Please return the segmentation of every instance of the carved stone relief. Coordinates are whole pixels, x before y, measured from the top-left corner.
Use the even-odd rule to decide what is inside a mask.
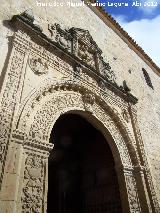
[[[132,173],[130,171],[130,175],[129,173],[125,173],[125,177],[127,186],[128,194],[130,205],[130,212],[133,213],[131,212],[135,213],[138,212],[136,213],[142,212],[140,207],[138,195],[136,185],[136,183]]]
[[[71,38],[72,38],[68,31],[66,30],[62,30],[59,24],[49,24],[48,27],[49,33],[50,31],[51,39],[56,42],[63,48],[70,52],[71,52]]]
[[[25,48],[22,52],[19,48],[17,48],[15,43],[15,46],[13,46],[11,57],[11,62],[9,67],[8,68],[7,73],[6,80],[4,84],[5,85],[2,89],[1,109],[0,114],[1,125],[0,132],[0,145],[1,143],[0,152],[0,186],[1,184],[1,180],[3,173],[1,173],[3,170],[5,154],[7,144],[10,134],[11,123],[15,105],[16,103],[17,98],[16,96],[18,91],[20,74],[22,71],[23,64],[25,55],[24,50],[25,52]]]
[[[32,154],[28,154],[25,163],[25,168],[21,200],[23,213],[37,213],[42,212],[44,189],[45,164],[43,158],[37,155],[35,150],[48,151],[50,146],[48,144],[51,130],[58,117],[63,113],[71,111],[81,111],[99,121],[106,130],[106,136],[109,132],[113,139],[109,142],[115,158],[116,165],[130,169],[132,171],[138,166],[144,165],[148,183],[148,190],[151,194],[150,199],[154,201],[153,208],[155,205],[158,213],[158,207],[150,173],[148,167],[140,133],[137,124],[136,118],[133,116],[133,122],[136,127],[136,139],[131,135],[127,125],[130,118],[126,110],[128,103],[124,97],[126,97],[125,91],[117,87],[115,83],[115,75],[111,70],[109,63],[105,62],[101,55],[102,53],[87,30],[72,28],[68,30],[62,30],[59,25],[49,25],[49,30],[51,34],[50,41],[43,33],[43,38],[48,39],[47,42],[55,42],[64,54],[65,60],[54,55],[54,48],[50,51],[32,41],[23,33],[19,31],[16,35],[15,44],[11,56],[9,67],[9,71],[7,75],[2,100],[2,110],[0,115],[2,130],[0,128],[0,140],[1,144],[0,153],[0,171],[2,171],[6,149],[6,145],[8,140],[11,129],[12,118],[16,100],[18,104],[17,96],[17,92],[19,88],[21,74],[24,65],[25,51],[28,47],[32,56],[28,61],[31,68],[36,75],[41,75],[47,73],[48,69],[47,62],[51,66],[55,67],[69,73],[74,77],[73,72],[75,65],[82,65],[83,69],[76,70],[79,78],[68,81],[54,82],[51,80],[39,88],[38,92],[34,91],[29,100],[22,104],[13,119],[15,125],[13,131],[21,130],[26,135],[28,140],[24,140],[23,146],[33,146],[35,149]],[[128,191],[128,201],[130,206],[131,212],[141,212],[139,204],[139,194],[136,183],[136,179],[132,172],[125,174],[126,188]],[[88,75],[84,70],[97,75],[107,82],[111,82],[110,85],[114,85],[118,91],[116,94],[111,88],[107,87],[106,82],[101,89],[98,83],[96,85],[94,75]],[[121,116],[114,108],[114,104],[123,111]],[[140,153],[138,149],[137,140],[140,145]],[[70,54],[69,63],[67,61],[68,54]],[[65,54],[67,51],[67,57]]]
[[[92,114],[93,110],[93,105],[95,101],[95,97],[94,94],[89,93],[85,93],[82,95],[83,103],[84,101],[84,106],[85,110],[91,112]]]
[[[115,82],[116,77],[109,64],[105,62],[102,56],[101,57],[102,52],[97,45],[87,30],[85,30],[77,28],[72,28],[68,30],[62,30],[59,24],[48,24],[48,29],[50,33],[51,39],[56,42],[65,49],[78,57],[81,61],[89,66],[89,67],[97,72],[105,78],[112,82]]]
[[[44,178],[44,162],[42,158],[33,154],[31,155],[32,154],[28,155],[26,159],[25,164],[24,178],[23,187],[22,191],[23,191],[21,200],[22,202],[22,212],[25,213],[37,213],[42,212],[43,195],[44,191],[43,187],[44,183],[43,184]]]
[[[94,52],[93,53],[86,44],[79,42],[78,43],[78,50],[77,54],[80,59],[94,69],[96,69],[95,61],[95,57]]]
[[[54,92],[54,98],[50,97],[50,99],[41,107],[40,111],[35,114],[37,115],[34,115],[34,122],[30,128],[30,134],[32,138],[46,139],[44,137],[46,136],[48,139],[50,132],[50,128],[49,124],[53,124],[53,118],[51,117],[55,117],[58,112],[58,115],[61,111],[65,111],[65,109],[69,110],[74,110],[74,108],[83,110],[84,112],[85,107],[87,107],[87,111],[90,110],[104,123],[109,122],[109,117],[107,117],[106,113],[101,110],[103,109],[98,108],[98,106],[94,104],[95,100],[95,98],[93,94],[87,93],[81,95],[81,94],[73,92],[62,92],[58,91],[56,92],[58,93]],[[121,143],[117,146],[122,146],[122,147],[121,151],[125,152],[126,148],[124,148],[123,144],[125,143]],[[29,123],[25,125],[29,126],[28,125],[32,119],[33,118],[27,118]],[[110,124],[105,125],[109,126],[114,125],[110,119]],[[117,140],[120,141],[120,137],[123,140],[118,133],[117,138]],[[115,128],[114,137],[116,137],[116,132],[117,130]],[[123,159],[126,161],[126,153]],[[129,162],[127,160],[126,165],[129,165]],[[111,130],[113,133],[113,126],[112,126]],[[92,109],[89,108],[92,107]]]
[[[123,109],[122,111],[122,115],[125,121],[128,123],[130,118],[129,113],[128,114],[127,110]]]
[[[40,111],[38,111],[34,117],[34,119],[33,123],[30,128],[30,132],[29,134],[31,138],[38,138],[42,140],[48,140],[48,137],[49,134],[53,125],[53,122],[55,122],[59,114],[67,112],[69,110],[73,110],[77,109],[81,110],[85,110],[83,103],[84,99],[84,97],[77,93],[77,94],[72,92],[72,93],[63,92],[63,94],[61,93],[60,92],[56,99],[56,93],[55,96],[50,101],[46,102],[43,106]],[[87,101],[87,103],[91,104],[93,108],[93,113],[95,117],[103,123],[111,133],[113,136],[116,145],[119,151],[123,166],[132,169],[132,163],[130,158],[130,154],[128,153],[128,149],[125,144],[124,140],[111,118],[107,115],[105,111],[104,111],[96,104],[92,105],[95,101],[94,97],[87,94],[86,98],[85,96],[85,101]],[[134,177],[130,177],[133,179],[129,180],[128,181],[128,187],[130,199],[130,203],[132,211],[130,212],[136,212],[139,207],[136,203],[137,202],[138,204],[138,194],[133,194],[135,193],[131,191],[136,189],[132,187],[135,187],[134,182],[135,182]]]
[[[131,147],[131,142],[128,143],[128,149],[126,146],[124,140],[122,136],[128,133],[124,131],[128,131],[123,120],[119,114],[122,123],[118,122],[119,127],[115,126],[113,121],[114,115],[110,120],[105,111],[103,111],[99,105],[95,104],[97,102],[97,98],[91,93],[84,93],[84,89],[81,95],[77,90],[79,88],[74,86],[76,92],[73,91],[73,87],[71,92],[65,91],[72,88],[66,84],[66,87],[63,85],[59,87],[57,85],[56,89],[49,89],[47,93],[49,95],[50,93],[50,98],[45,99],[48,100],[45,105],[41,105],[41,110],[34,114],[34,118],[29,121],[27,125],[32,121],[34,121],[30,128],[30,138],[33,138],[47,141],[49,137],[50,132],[54,122],[53,121],[57,119],[57,114],[64,113],[70,110],[80,110],[84,111],[84,110],[88,111],[84,104],[85,103],[89,104],[89,111],[92,111],[94,116],[104,124],[114,137],[115,142],[118,142],[117,146],[120,153],[121,153],[122,161],[124,166],[132,165],[131,161],[132,162],[137,166],[140,162],[137,158],[135,154],[133,154],[134,148],[137,153],[137,149],[135,148],[135,144],[132,144],[133,147]],[[126,141],[131,140],[129,141],[135,142],[129,132],[128,135],[129,135]],[[120,130],[123,122],[125,129],[122,128],[122,132],[118,134],[118,127]],[[40,104],[44,104],[43,99],[40,98],[38,101]],[[130,157],[128,156],[132,155],[133,159],[136,159],[132,161]],[[119,113],[115,110],[112,112],[115,114]],[[137,205],[133,204],[135,209],[138,208]],[[36,105],[32,108],[37,111]],[[28,119],[32,118],[32,114],[28,117]],[[129,149],[132,153],[127,153]],[[109,114],[112,111],[108,110],[107,110]],[[54,93],[54,99],[52,94]]]
[[[45,62],[42,58],[35,56],[31,56],[29,59],[29,65],[33,72],[38,75],[46,74],[48,70],[48,66],[46,60]]]

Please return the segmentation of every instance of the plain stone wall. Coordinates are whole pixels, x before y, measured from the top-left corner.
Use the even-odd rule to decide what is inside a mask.
[[[88,30],[98,45],[103,50],[103,55],[109,62],[116,75],[118,85],[122,85],[123,80],[125,80],[131,89],[132,94],[136,96],[139,100],[137,105],[138,109],[138,119],[140,128],[145,145],[145,147],[148,157],[155,185],[160,203],[160,100],[159,96],[160,92],[160,80],[158,75],[154,73],[150,67],[132,50],[128,46],[114,31],[104,24],[102,20],[91,11],[87,6],[77,7],[69,7],[65,6],[61,7],[43,7],[37,6],[36,0],[0,0],[0,20],[1,18],[0,27],[0,72],[3,70],[8,50],[8,40],[13,34],[12,30],[6,27],[6,20],[9,20],[14,15],[22,12],[27,9],[32,8],[36,18],[36,22],[44,28],[48,25],[45,23],[58,23],[65,28],[77,27]],[[153,84],[154,90],[147,85],[143,75],[142,68],[145,68],[149,75]],[[39,0],[40,3],[54,2],[54,0],[49,1],[45,0]],[[63,0],[62,2],[66,4],[68,0]],[[79,0],[75,0],[72,2],[82,2]],[[47,28],[45,33],[48,33]],[[131,70],[131,73],[128,71]]]

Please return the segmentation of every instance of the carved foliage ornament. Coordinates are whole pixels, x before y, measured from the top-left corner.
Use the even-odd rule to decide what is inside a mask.
[[[24,182],[23,192],[21,200],[22,200],[22,213],[37,213],[41,212],[41,208],[43,196],[43,183],[44,163],[42,158],[38,156],[28,155],[28,156],[25,162]]]
[[[131,210],[130,208],[131,213],[133,212],[133,213],[137,212],[137,213],[139,212],[140,213],[141,211],[139,204],[139,201],[137,192],[135,180],[133,176],[133,174],[126,174],[125,178],[126,178],[127,189],[128,191],[128,195],[130,206]]]
[[[6,146],[8,139],[10,131],[10,125],[12,118],[13,113],[16,101],[16,96],[18,91],[19,77],[19,73],[21,73],[23,65],[23,62],[25,54],[15,47],[14,48],[12,51],[11,59],[11,63],[9,67],[7,72],[9,73],[8,78],[6,82],[5,88],[2,95],[1,107],[0,114],[1,125],[0,126],[0,172],[0,186],[1,184],[1,178],[3,174],[4,173],[1,173],[3,171],[2,166],[3,168],[5,155]]]
[[[46,61],[43,59],[37,56],[33,56],[29,58],[29,65],[33,72],[38,75],[46,74],[48,70],[48,66]]]

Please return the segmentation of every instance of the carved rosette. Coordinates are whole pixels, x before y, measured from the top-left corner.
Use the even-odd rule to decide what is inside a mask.
[[[42,157],[34,155],[28,155],[25,162],[24,181],[24,183],[22,195],[21,199],[22,205],[22,213],[38,213],[42,212],[42,208],[43,194],[43,189],[44,169],[44,162],[42,158]]]
[[[86,93],[82,95],[82,98],[84,103],[84,107],[86,111],[93,113],[93,105],[95,102],[95,95],[91,93]]]
[[[46,61],[43,59],[37,56],[34,56],[30,57],[28,62],[30,67],[35,74],[39,75],[46,74],[48,70],[48,66]]]

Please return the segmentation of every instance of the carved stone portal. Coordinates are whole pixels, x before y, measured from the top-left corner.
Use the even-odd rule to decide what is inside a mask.
[[[78,114],[83,117],[102,133],[108,142],[114,158],[120,193],[122,209],[124,213],[146,212],[159,212],[159,207],[154,189],[141,135],[136,117],[136,111],[135,106],[137,99],[132,95],[129,90],[122,87],[118,87],[115,82],[115,76],[108,63],[103,60],[101,51],[87,30],[72,28],[68,30],[62,30],[59,25],[53,25],[49,26],[50,37],[47,37],[38,26],[34,24],[34,18],[29,15],[24,14],[13,17],[11,24],[16,31],[13,38],[13,43],[4,81],[2,88],[1,108],[0,115],[1,119],[0,130],[0,138],[1,146],[0,150],[1,196],[1,207],[2,213],[8,212],[12,213],[46,213],[47,209],[48,175],[48,156],[54,146],[49,142],[51,131],[56,121],[62,114],[69,113],[73,113]],[[53,77],[53,72],[58,72],[63,76],[60,78]],[[23,90],[26,85],[30,88],[30,93],[24,93]],[[75,67],[80,67],[80,72],[77,70],[75,79]],[[34,80],[36,86],[30,85]]]

